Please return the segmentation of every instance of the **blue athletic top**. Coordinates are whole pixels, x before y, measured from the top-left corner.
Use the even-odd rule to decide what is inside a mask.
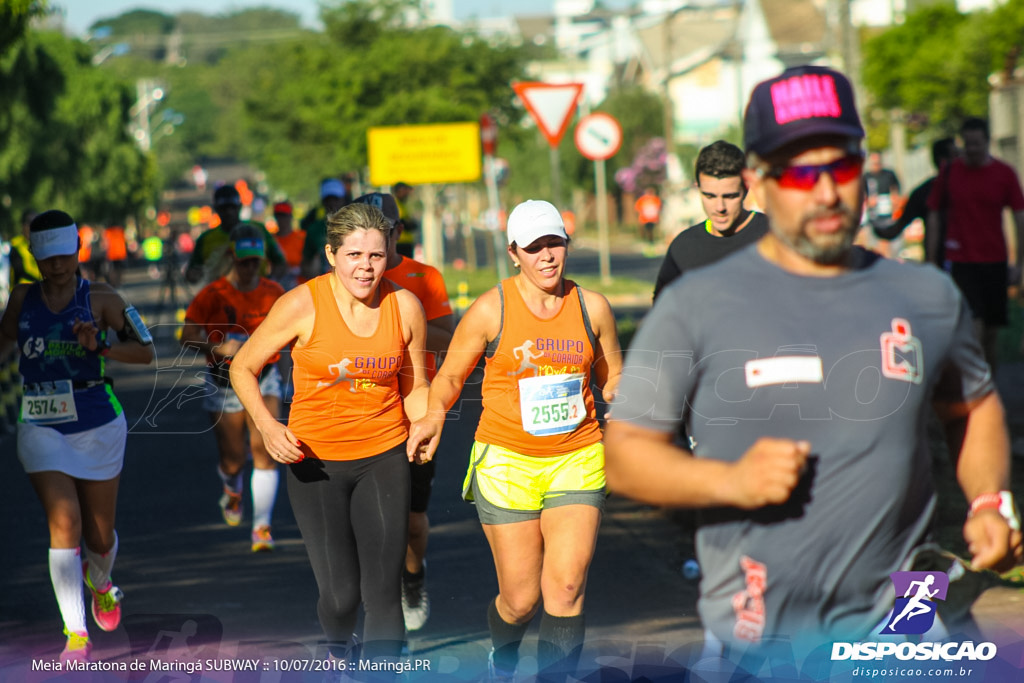
[[[40,283],[33,283],[26,294],[21,311],[18,328],[18,342],[21,353],[19,369],[28,391],[32,384],[68,380],[73,381],[75,404],[78,417],[76,421],[49,425],[63,434],[77,433],[106,424],[122,413],[122,408],[111,388],[104,380],[105,358],[94,351],[89,351],[80,345],[72,329],[76,318],[83,321],[94,321],[90,304],[90,282],[79,277],[75,295],[65,308],[58,313],[51,312],[42,299]],[[25,422],[23,414],[18,420]]]

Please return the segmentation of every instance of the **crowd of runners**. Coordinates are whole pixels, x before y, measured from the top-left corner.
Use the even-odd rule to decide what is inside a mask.
[[[964,124],[965,159],[944,162],[926,200],[930,241],[942,240],[952,277],[929,265],[896,262],[855,244],[866,197],[873,231],[895,237],[892,196],[899,188],[873,164],[865,173],[864,135],[849,80],[825,67],[796,67],[756,86],[746,109],[743,149],[720,140],[701,151],[693,174],[708,218],[673,240],[658,277],[655,305],[625,354],[620,347],[613,310],[604,295],[580,287],[565,274],[570,240],[558,208],[544,200],[523,200],[507,216],[507,254],[516,273],[482,294],[456,322],[440,272],[409,257],[407,185],[356,197],[340,178],[321,184],[321,205],[295,230],[289,202],[273,205],[278,234],[240,216],[241,198],[234,186],[218,186],[212,199],[221,223],[198,238],[184,276],[201,287],[188,307],[179,343],[207,358],[203,404],[215,433],[220,513],[228,526],[242,525],[246,464],[250,459],[251,551],[274,552],[273,513],[281,469],[319,592],[316,610],[332,658],[399,662],[409,632],[425,627],[430,609],[426,571],[434,458],[447,417],[473,370],[483,362],[482,409],[471,452],[441,454],[467,463],[462,499],[474,504],[492,555],[499,590],[485,610],[492,647],[487,668],[492,681],[515,680],[524,633],[539,612],[538,671],[542,679],[563,681],[576,672],[584,641],[586,588],[608,489],[644,502],[697,509],[696,540],[702,574],[699,604],[707,656],[738,657],[783,634],[813,648],[824,639],[862,640],[913,622],[923,605],[894,609],[890,574],[918,569],[934,545],[932,525],[936,503],[926,429],[933,411],[943,421],[970,514],[963,528],[970,556],[939,569],[953,580],[966,569],[1007,570],[1022,560],[1020,522],[1009,486],[1010,452],[1005,416],[992,379],[991,327],[1005,322],[1005,276],[1021,279],[989,224],[1007,206],[1024,227],[1024,195],[1012,169],[987,155],[987,128],[972,119]],[[119,627],[122,595],[110,577],[118,550],[115,509],[126,436],[124,413],[107,376],[106,361],[147,364],[153,360],[152,337],[133,306],[108,284],[92,283],[78,272],[79,232],[71,215],[50,209],[28,221],[23,273],[0,322],[5,344],[17,346],[24,385],[16,448],[50,525],[49,570],[66,637],[62,659],[88,660],[91,646],[84,606],[87,590],[94,624],[106,632]],[[608,417],[598,420],[598,399],[610,404]],[[941,619],[927,637],[944,638]]]

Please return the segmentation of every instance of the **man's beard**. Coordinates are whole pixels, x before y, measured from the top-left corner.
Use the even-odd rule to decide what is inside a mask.
[[[783,234],[778,231],[773,231],[777,238],[800,255],[820,265],[832,266],[843,264],[849,255],[856,236],[856,217],[851,209],[841,202],[835,207],[817,210],[803,217],[800,222],[799,229],[795,235]],[[830,217],[837,214],[841,217],[844,225],[841,230],[833,234],[819,236],[819,242],[812,241],[809,235],[809,225],[813,220]]]

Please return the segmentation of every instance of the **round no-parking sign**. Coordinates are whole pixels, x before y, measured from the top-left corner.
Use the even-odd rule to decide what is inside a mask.
[[[621,145],[622,139],[622,130],[618,121],[609,114],[598,112],[586,116],[581,119],[576,128],[575,137],[576,146],[584,157],[596,161],[609,159],[617,153]]]

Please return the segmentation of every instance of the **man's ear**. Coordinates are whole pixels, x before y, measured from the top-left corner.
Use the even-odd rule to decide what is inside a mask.
[[[764,184],[763,177],[756,169],[750,168],[744,168],[742,172],[742,183],[745,189],[744,196],[744,200],[749,193],[757,206],[763,208],[765,206],[764,201]]]

